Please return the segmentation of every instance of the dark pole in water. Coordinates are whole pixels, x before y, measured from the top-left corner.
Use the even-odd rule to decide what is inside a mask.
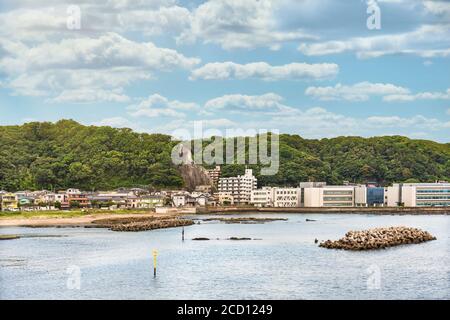
[[[184,241],[184,227],[182,227],[182,241]]]
[[[153,257],[154,277],[155,279],[156,277],[156,271],[157,261],[157,257],[158,251],[154,249],[152,252]]]

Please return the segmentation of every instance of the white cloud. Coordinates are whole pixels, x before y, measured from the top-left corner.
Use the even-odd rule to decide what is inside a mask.
[[[419,100],[449,100],[450,98],[450,89],[449,89],[445,92],[447,93],[439,92],[423,92],[415,94],[402,94],[388,95],[384,97],[383,98],[384,101],[389,102],[407,102]]]
[[[381,126],[384,128],[409,128],[413,127],[417,129],[436,130],[450,128],[450,122],[443,122],[437,119],[432,118],[428,118],[421,115],[416,115],[409,118],[404,118],[397,116],[383,116],[385,117],[377,116],[372,116],[367,118],[367,122],[369,126]]]
[[[294,30],[286,31],[280,30],[277,19],[273,16],[277,8],[277,2],[272,0],[209,0],[197,7],[192,13],[192,18],[190,28],[181,34],[178,40],[179,43],[192,42],[198,39],[202,40],[206,43],[215,43],[226,49],[264,47],[268,47],[275,50],[279,49],[284,42],[291,41],[297,41],[307,39],[314,39],[315,37],[300,30]]]
[[[0,29],[0,35],[11,40],[32,41],[44,41],[49,37],[70,31],[66,26],[67,20],[67,16],[66,12],[61,9],[58,10],[53,7],[44,7],[39,9],[29,8],[22,8],[6,12],[0,13],[0,21],[2,22],[2,26]],[[67,6],[63,7],[65,11]]]
[[[282,97],[276,94],[272,93],[266,93],[268,94],[249,96],[251,95],[234,94],[226,95],[216,98],[210,100],[205,103],[205,109],[210,110],[244,111],[271,110],[279,110],[283,106],[281,103],[283,99]]]
[[[299,50],[304,54],[310,56],[316,56],[342,53],[350,51],[355,52],[359,58],[373,58],[391,54],[412,54],[427,58],[436,57],[445,57],[450,56],[450,23],[443,25],[423,25],[413,31],[403,33],[383,35],[367,37],[358,37],[347,40],[339,40],[300,45]]]
[[[112,68],[93,70],[95,69],[52,69],[44,71],[32,71],[17,75],[10,76],[7,83],[4,84],[4,87],[11,89],[14,94],[33,96],[49,96],[54,97],[60,95],[63,91],[84,90],[110,90],[118,92],[122,91],[124,87],[135,81],[150,79],[150,74],[144,70],[138,70],[134,67],[110,67]]]
[[[155,73],[171,71],[177,69],[190,69],[201,61],[196,58],[188,58],[174,50],[157,47],[152,42],[141,43],[132,41],[114,33],[108,33],[96,38],[76,38],[64,39],[57,43],[45,42],[39,45],[32,46],[18,45],[5,41],[0,42],[0,51],[5,51],[6,55],[0,58],[0,72],[6,73],[6,80],[1,86],[12,89],[14,94],[29,95],[58,96],[53,101],[70,102],[69,98],[73,97],[75,102],[86,101],[95,101],[91,99],[97,96],[100,100],[125,102],[125,97],[113,93],[122,92],[125,87],[138,80],[150,79]],[[82,95],[87,99],[79,99]],[[92,92],[98,90],[97,94]]]
[[[278,66],[272,66],[265,62],[259,62],[244,64],[239,64],[232,62],[218,62],[214,63],[209,63],[199,68],[192,71],[190,80],[201,79],[208,80],[241,79],[254,78],[268,81],[283,80],[321,80],[335,77],[339,71],[339,65],[332,63],[309,64],[307,63],[294,63]]]
[[[50,99],[49,101],[57,103],[71,102],[72,103],[87,103],[103,101],[106,102],[116,102],[120,103],[127,102],[131,99],[126,95],[125,95],[119,90],[105,90],[99,89],[81,88],[83,89],[66,90],[62,91],[59,95],[54,98]]]
[[[333,87],[329,86],[325,87],[309,87],[305,90],[305,94],[321,100],[336,100],[359,101],[366,101],[372,96],[381,96],[399,94],[409,94],[409,89],[391,84],[387,83],[379,83],[361,82],[350,86],[338,84]]]
[[[443,16],[447,18],[450,17],[450,4],[448,1],[430,0],[424,0],[423,3],[425,7],[426,11],[427,11],[433,14]]]
[[[141,131],[136,123],[129,120],[123,117],[118,116],[116,117],[112,117],[103,119],[97,122],[94,122],[93,125],[100,126],[109,126],[117,128],[130,128],[137,131]]]
[[[201,61],[196,58],[188,58],[172,49],[160,48],[150,42],[144,43],[135,42],[127,39],[115,33],[108,33],[96,38],[78,38],[64,39],[57,43],[51,43],[47,42],[18,52],[13,56],[3,58],[0,62],[0,68],[8,73],[18,72],[19,73],[31,70],[35,70],[83,68],[100,69],[119,66],[124,67],[139,67],[151,70],[172,70],[175,68],[184,68],[188,69],[193,67]]]
[[[171,6],[169,7],[162,7],[155,10],[139,10],[125,11],[118,14],[118,19],[120,26],[125,30],[134,31],[138,31],[148,36],[165,34],[170,33],[177,35],[181,33],[189,27],[191,20],[191,13],[188,9],[178,6]]]
[[[450,121],[442,121],[438,119],[425,117],[421,115],[416,115],[411,117],[389,116],[377,116],[357,118],[329,111],[321,107],[315,107],[304,110],[294,109],[296,113],[288,114],[281,113],[271,118],[267,118],[257,121],[249,121],[242,124],[245,128],[255,128],[277,129],[283,132],[292,132],[300,135],[306,138],[317,138],[343,136],[363,136],[368,137],[382,135],[409,135],[410,127],[420,131],[425,137],[429,137],[433,134],[448,131],[450,127]]]
[[[180,112],[180,105],[191,104],[168,99],[159,95],[154,95],[129,108],[129,114],[135,117],[150,117],[155,121],[149,128],[126,119],[118,117],[102,120],[103,124],[121,127],[130,127],[140,131],[164,133],[172,135],[192,136],[195,122],[200,121],[204,132],[214,129],[217,135],[226,134],[226,129],[257,130],[275,130],[299,134],[307,138],[317,138],[354,135],[364,136],[391,135],[399,134],[413,137],[428,138],[448,131],[450,127],[450,121],[445,121],[420,115],[405,117],[395,115],[381,116],[354,117],[330,111],[322,107],[317,107],[302,109],[282,104],[282,98],[276,94],[271,93],[260,96],[230,95],[212,99],[205,103],[205,108],[214,110],[214,116],[220,113],[221,117],[203,118],[196,112],[193,119],[180,116],[171,112]],[[251,118],[229,118],[226,116],[234,111],[237,103],[240,112],[249,109],[255,110]],[[166,121],[160,121],[156,116],[166,116],[171,118]],[[197,110],[201,106],[195,105],[191,106]],[[415,128],[414,132],[410,133],[410,128]]]
[[[200,108],[197,104],[189,102],[181,102],[177,100],[170,100],[158,94],[154,94],[134,105],[128,106],[129,114],[135,117],[139,117],[141,116],[153,118],[161,116],[171,117],[175,117],[177,118],[186,116],[183,111],[190,111]]]
[[[115,32],[119,33],[131,31],[139,31],[146,35],[173,34],[179,34],[189,26],[191,12],[186,8],[176,5],[176,1],[110,1],[99,2],[87,1],[77,1],[76,4],[71,0],[53,1],[40,1],[38,6],[32,1],[19,1],[14,2],[14,8],[6,12],[0,13],[0,20],[2,24],[0,35],[4,35],[9,38],[32,42],[49,40],[62,37],[70,37],[74,35],[97,34],[108,32]],[[81,30],[74,30],[67,29],[67,20],[69,16],[67,9],[71,5],[79,5],[81,17]]]

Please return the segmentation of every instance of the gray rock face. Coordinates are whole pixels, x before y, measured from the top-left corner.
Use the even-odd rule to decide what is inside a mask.
[[[184,181],[186,189],[189,191],[193,191],[196,186],[203,185],[211,185],[212,181],[207,174],[206,170],[201,166],[193,164],[184,164],[179,167],[180,173]]]

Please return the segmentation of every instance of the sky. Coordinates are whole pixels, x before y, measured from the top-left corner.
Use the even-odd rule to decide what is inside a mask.
[[[57,121],[61,119],[72,119],[87,125],[104,125],[130,128],[139,132],[185,135],[201,125],[204,134],[226,135],[227,130],[265,130],[296,134],[306,138],[327,138],[339,136],[360,136],[403,135],[411,138],[450,142],[450,1],[394,0],[211,0],[204,1],[160,0],[109,0],[101,2],[84,0],[1,0],[0,5],[0,125],[12,125],[35,121]]]

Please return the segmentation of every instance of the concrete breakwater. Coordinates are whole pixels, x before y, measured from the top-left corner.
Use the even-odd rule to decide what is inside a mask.
[[[108,228],[113,231],[127,231],[131,232],[151,230],[158,229],[175,227],[188,226],[194,224],[194,221],[189,219],[183,219],[176,217],[170,216],[165,217],[154,217],[132,218],[104,219],[96,220],[92,222],[95,227],[101,227]]]
[[[285,221],[289,220],[286,218],[272,218],[262,217],[264,218],[258,217],[239,217],[227,218],[219,217],[216,217],[212,218],[205,218],[200,220],[207,221],[218,221],[223,222],[229,224],[242,224],[261,223],[277,221]]]
[[[336,241],[328,240],[320,243],[318,246],[330,249],[359,250],[381,249],[394,246],[406,244],[416,244],[437,239],[426,231],[417,228],[401,227],[390,227],[388,228],[378,228],[360,231],[350,231],[346,233],[344,237]]]

